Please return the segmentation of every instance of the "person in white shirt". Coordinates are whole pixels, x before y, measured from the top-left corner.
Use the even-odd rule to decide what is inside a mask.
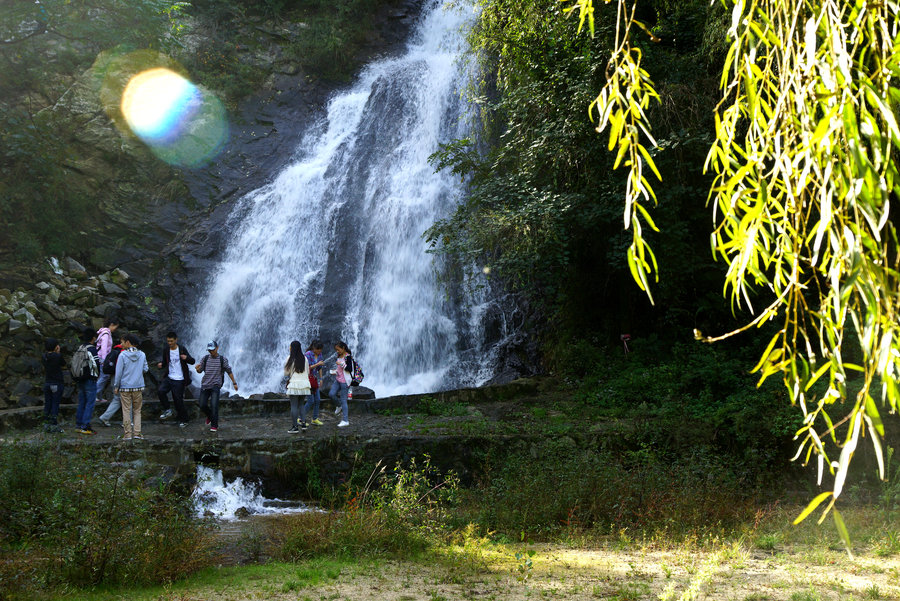
[[[163,350],[161,361],[157,362],[157,367],[163,371],[163,377],[157,392],[163,411],[159,419],[165,420],[177,415],[179,426],[183,428],[187,426],[189,419],[184,404],[184,389],[190,382],[190,373],[187,366],[195,364],[195,360],[183,346],[179,345],[177,335],[173,330],[166,334],[166,346]],[[174,413],[170,407],[168,396],[170,391],[175,408]]]

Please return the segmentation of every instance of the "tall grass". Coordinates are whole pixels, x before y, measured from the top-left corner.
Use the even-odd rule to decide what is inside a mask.
[[[211,563],[212,555],[207,529],[193,517],[188,498],[161,480],[154,478],[138,469],[113,462],[111,457],[96,449],[63,452],[49,445],[7,444],[0,447],[0,559],[0,580],[5,590],[26,590],[70,585],[81,586],[109,583],[143,583],[166,582],[179,578]]]

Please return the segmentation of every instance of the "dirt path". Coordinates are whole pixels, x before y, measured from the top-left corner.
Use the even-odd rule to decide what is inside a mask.
[[[525,599],[604,599],[612,601],[660,600],[665,601],[711,600],[734,601],[840,601],[900,598],[900,560],[865,556],[852,561],[842,551],[814,549],[780,551],[769,553],[747,550],[735,545],[714,551],[585,550],[569,549],[556,546],[533,546],[516,550],[462,550],[432,564],[385,561],[338,569],[302,564],[281,564],[270,569],[263,578],[240,578],[222,577],[212,585],[177,587],[156,598],[160,601],[219,601],[337,599],[351,601],[447,601],[459,599],[506,601]]]

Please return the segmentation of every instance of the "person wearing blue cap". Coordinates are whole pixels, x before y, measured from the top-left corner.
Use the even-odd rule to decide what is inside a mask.
[[[218,410],[220,391],[224,383],[224,374],[228,374],[236,392],[239,388],[230,365],[226,357],[218,353],[218,341],[212,340],[207,345],[208,354],[201,359],[195,367],[196,372],[203,373],[199,398],[199,406],[207,418],[207,423],[211,432],[218,432]]]

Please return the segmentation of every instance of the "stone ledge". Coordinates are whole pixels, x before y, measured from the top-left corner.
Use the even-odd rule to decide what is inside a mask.
[[[367,414],[390,411],[402,411],[413,413],[423,399],[432,398],[439,402],[471,405],[506,401],[539,393],[539,380],[532,378],[519,380],[508,384],[417,394],[358,400],[351,400],[351,412]],[[221,416],[251,416],[264,417],[289,413],[291,405],[286,397],[274,398],[245,398],[237,396],[230,396],[220,399],[219,411]],[[0,435],[11,431],[33,429],[43,422],[43,406],[35,406],[0,411]],[[157,399],[145,397],[142,407],[142,420],[155,421],[161,411],[160,403]],[[73,422],[77,407],[75,403],[60,405],[60,417],[62,421]],[[192,419],[199,415],[196,399],[185,399],[185,405]],[[107,404],[95,405],[93,421],[97,421]],[[328,398],[322,398],[323,407],[332,407],[333,403]]]

